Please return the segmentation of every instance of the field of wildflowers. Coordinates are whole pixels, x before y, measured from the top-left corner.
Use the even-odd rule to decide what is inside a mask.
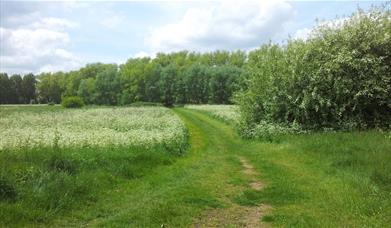
[[[188,143],[187,130],[181,119],[168,108],[160,107],[96,107],[92,106],[80,109],[65,109],[60,106],[11,106],[0,106],[0,226],[6,226],[19,224],[47,223],[61,214],[85,204],[90,204],[104,196],[105,192],[113,189],[122,183],[128,183],[149,174],[160,167],[172,164],[178,156],[186,152]]]
[[[174,147],[185,142],[186,138],[186,128],[177,116],[172,113],[169,109],[162,107],[134,107],[114,108],[100,107],[83,109],[54,111],[46,110],[38,112],[30,111],[21,111],[21,107],[1,107],[0,126],[0,149],[11,149],[20,147],[29,148],[44,146],[75,147],[129,146],[150,146],[154,144],[162,144]]]

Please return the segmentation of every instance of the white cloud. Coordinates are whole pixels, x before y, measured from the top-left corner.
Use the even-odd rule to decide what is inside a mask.
[[[70,36],[65,30],[70,28],[74,28],[77,24],[67,20],[59,18],[47,17],[31,23],[21,23],[21,25],[9,28],[0,27],[0,39],[1,43],[0,62],[0,71],[11,73],[23,73],[32,72],[36,73],[46,71],[68,70],[80,66],[81,60],[76,56],[67,50],[71,42]]]
[[[74,28],[78,26],[78,24],[74,22],[67,20],[68,19],[49,17],[44,17],[46,18],[42,18],[40,21],[32,23],[31,26],[32,28],[39,29],[45,28],[46,29],[62,30],[72,28]]]
[[[105,27],[111,29],[113,29],[120,25],[120,23],[125,19],[121,16],[115,15],[109,17],[105,17],[100,23]]]
[[[214,4],[205,4],[201,7],[188,9],[182,19],[175,23],[169,24],[153,29],[149,37],[146,38],[145,43],[151,46],[152,52],[161,51],[175,51],[183,49],[202,51],[208,51],[218,49],[248,49],[268,41],[283,31],[283,26],[292,19],[294,15],[294,11],[290,4],[285,2],[247,1],[241,2],[225,1]]]
[[[307,40],[309,38],[310,34],[312,31],[312,29],[307,28],[303,28],[298,30],[297,30],[293,36],[293,39],[298,39]]]

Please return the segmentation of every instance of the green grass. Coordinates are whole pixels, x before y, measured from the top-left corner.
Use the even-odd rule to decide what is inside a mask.
[[[250,207],[263,202],[273,207],[272,213],[262,219],[274,226],[319,227],[385,227],[391,224],[391,141],[386,134],[377,131],[334,133],[319,133],[308,135],[286,136],[277,143],[266,143],[240,139],[232,127],[201,112],[181,108],[173,109],[186,124],[190,135],[188,152],[181,156],[175,156],[164,147],[142,148],[105,148],[63,149],[59,151],[52,148],[42,148],[38,150],[0,151],[1,173],[0,188],[4,190],[0,204],[0,226],[18,225],[23,226],[41,225],[60,226],[159,227],[163,224],[168,227],[187,227],[193,224],[209,210],[225,210],[235,216],[235,205]],[[267,185],[263,191],[250,190],[248,178],[243,174],[237,155],[246,157],[259,173],[259,178]]]
[[[4,194],[0,203],[1,212],[0,217],[1,223],[8,225],[17,223],[22,224],[35,224],[48,223],[53,219],[69,212],[68,210],[82,209],[86,205],[92,204],[99,199],[108,191],[123,183],[141,178],[158,168],[172,164],[177,157],[173,155],[163,147],[157,146],[149,149],[133,147],[121,148],[116,147],[96,148],[69,148],[65,149],[43,148],[19,151],[1,151],[0,156],[0,181],[8,185],[10,190],[14,194]]]
[[[328,227],[343,226],[364,227],[368,226],[383,227],[391,223],[391,141],[382,133],[374,131],[366,132],[334,133],[319,133],[308,135],[286,137],[281,144],[266,144],[256,153],[252,152],[249,157],[261,169],[265,179],[270,181],[270,187],[260,194],[261,201],[274,205],[275,209],[274,214],[267,220],[272,220],[276,225],[299,226],[311,227],[316,226],[324,226]],[[256,149],[259,145],[253,145]]]

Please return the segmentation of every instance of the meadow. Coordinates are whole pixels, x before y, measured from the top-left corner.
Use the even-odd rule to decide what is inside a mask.
[[[77,227],[81,226],[128,227],[257,227],[265,225],[281,227],[389,227],[391,223],[391,48],[391,12],[388,4],[365,11],[359,10],[342,20],[324,24],[320,23],[312,29],[307,39],[290,38],[284,43],[268,43],[250,51],[177,52],[157,54],[156,58],[131,58],[122,65],[94,63],[73,71],[8,76],[0,72],[0,104],[27,104],[38,103],[47,105],[0,106],[0,226],[30,226]]]
[[[179,120],[169,109],[161,107],[143,107],[121,108],[102,108],[98,107],[85,109],[67,110],[56,108],[49,109],[34,107],[29,108],[27,107],[9,106],[3,107],[0,111],[1,116],[0,123],[0,136],[2,140],[0,143],[0,149],[9,149],[21,147],[43,147],[47,146],[68,147],[97,147],[112,146],[116,147],[127,146],[150,146],[156,144],[162,144],[173,148],[185,141],[185,127]]]
[[[1,106],[0,111],[0,158],[1,168],[0,172],[1,208],[0,220],[4,224],[45,222],[71,208],[77,208],[97,200],[107,189],[111,189],[122,181],[140,177],[161,165],[168,165],[179,156],[186,151],[188,134],[184,125],[172,111],[163,107],[130,107],[126,108],[98,107],[89,107],[81,109],[65,109],[59,106]]]
[[[152,227],[166,225],[175,227],[229,225],[236,227],[248,224],[248,212],[262,204],[272,208],[255,217],[255,222],[275,226],[358,226],[383,227],[390,223],[391,213],[391,141],[389,132],[379,130],[340,132],[315,132],[304,134],[288,134],[273,142],[241,138],[236,132],[236,122],[233,116],[239,116],[236,106],[200,105],[191,107],[169,109],[162,107],[87,107],[80,109],[65,109],[59,106],[1,106],[2,132],[12,129],[28,129],[30,134],[21,134],[23,140],[12,139],[17,134],[3,134],[0,152],[1,173],[0,177],[1,201],[0,221],[3,226],[17,225],[78,226],[119,226]],[[243,172],[239,157],[246,158],[260,174],[255,177],[265,186],[255,191],[251,186],[251,180]],[[86,142],[89,138],[83,138],[83,128],[87,134],[92,132],[102,140]],[[71,142],[73,132],[80,138]],[[43,136],[28,141],[35,134]],[[111,143],[103,137],[110,137]],[[211,212],[214,218],[207,218]]]

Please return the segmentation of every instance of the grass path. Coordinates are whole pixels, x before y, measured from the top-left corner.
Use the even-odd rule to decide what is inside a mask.
[[[380,153],[391,150],[391,143],[385,140],[383,135],[370,132],[366,133],[316,134],[309,136],[297,136],[280,143],[265,143],[243,140],[236,133],[232,127],[199,111],[180,108],[174,110],[185,123],[189,130],[191,147],[188,153],[177,159],[173,163],[153,169],[149,174],[139,178],[129,180],[117,186],[96,202],[71,212],[50,225],[55,226],[162,227],[257,227],[261,226],[332,227],[383,227],[387,224],[391,224],[391,194],[386,187],[377,186],[370,180],[372,164],[358,166],[353,169],[340,160],[356,159],[354,153],[368,154],[368,150],[373,150],[372,161],[379,154],[383,160],[390,158]],[[345,154],[352,155],[350,159]]]

